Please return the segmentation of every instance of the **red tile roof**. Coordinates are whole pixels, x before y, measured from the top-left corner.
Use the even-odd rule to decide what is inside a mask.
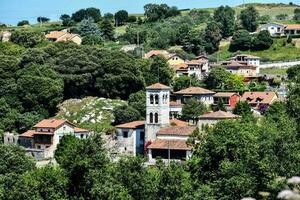
[[[153,50],[149,51],[147,54],[146,53],[144,57],[147,58],[151,58],[152,56],[163,55],[165,57],[169,57],[170,55],[170,53],[168,51],[164,50]]]
[[[75,133],[82,132],[89,132],[89,130],[76,127],[75,126],[74,131]]]
[[[123,124],[117,125],[116,128],[125,128],[134,129],[140,127],[138,126],[143,126],[145,125],[145,121],[135,121],[131,122]]]
[[[167,86],[160,83],[156,83],[151,85],[147,87],[145,88],[147,89],[169,89],[171,88]]]
[[[171,118],[170,123],[172,126],[174,125],[179,126],[188,126],[188,122],[176,119],[172,119]]]
[[[50,33],[45,35],[46,38],[49,39],[58,39],[63,36],[69,33],[61,31],[51,31]]]
[[[299,30],[300,28],[300,24],[289,24],[285,26],[285,30],[296,30],[294,29]]]
[[[33,136],[35,132],[34,130],[29,130],[24,133],[19,135],[21,137],[33,137]]]
[[[41,121],[40,122],[33,126],[33,128],[53,128],[55,129],[61,126],[66,123],[70,124],[70,125],[74,126],[74,125],[66,120],[58,119],[45,119]]]
[[[157,135],[170,135],[177,136],[175,135],[180,136],[187,136],[191,135],[196,128],[196,126],[166,126],[168,127],[164,127],[160,128],[158,132],[157,131]]]
[[[239,116],[237,115],[235,115],[229,112],[219,111],[214,112],[206,113],[200,116],[199,119],[232,119],[239,118]]]
[[[234,95],[238,95],[239,97],[239,94],[238,93],[230,92],[219,92],[215,94],[214,93],[213,97],[230,97]]]
[[[242,101],[248,101],[250,104],[255,103],[253,104],[257,103],[268,104],[274,103],[272,102],[277,99],[277,96],[275,92],[245,92],[242,97],[241,100]]]
[[[182,94],[180,95],[189,94],[212,94],[216,93],[210,90],[205,89],[200,87],[188,87],[190,88],[183,89],[179,91],[173,93],[176,94]]]
[[[171,67],[176,71],[188,71],[188,65],[185,63],[181,63],[183,64],[172,65]]]
[[[176,140],[158,139],[157,139],[151,143],[147,148],[150,149],[163,149],[180,150],[191,150],[191,146],[188,146],[185,140],[179,140],[181,139]]]

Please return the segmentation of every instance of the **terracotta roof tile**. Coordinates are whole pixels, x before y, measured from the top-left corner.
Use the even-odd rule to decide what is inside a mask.
[[[34,130],[29,130],[24,133],[19,135],[21,137],[33,137],[33,136],[35,132]]]
[[[216,93],[210,90],[205,89],[200,87],[188,87],[190,88],[183,89],[179,91],[173,93],[176,94],[183,94],[181,95],[188,94],[212,94]]]
[[[156,83],[151,85],[147,87],[145,88],[147,89],[170,89],[170,87],[162,84],[160,83]]]
[[[132,122],[131,122],[123,124],[117,125],[116,128],[127,128],[134,129],[140,126],[144,126],[145,125],[145,121],[134,121]]]
[[[188,122],[176,119],[172,119],[171,118],[170,123],[172,126],[174,125],[179,126],[188,126]]]
[[[147,58],[151,58],[152,56],[163,55],[165,57],[169,57],[170,53],[168,51],[164,50],[153,50],[149,51],[147,54],[146,53],[144,57]]]
[[[298,29],[296,30],[300,29],[300,24],[289,24],[285,26],[285,30],[293,30]]]
[[[158,132],[157,131],[157,135],[174,135],[183,136],[187,136],[191,135],[196,128],[196,126],[166,126],[168,127],[164,127],[160,128]]]
[[[252,103],[256,103],[269,104],[273,103],[273,101],[277,99],[277,96],[275,92],[245,92],[242,97],[241,100],[242,101],[247,101],[251,104]]]
[[[67,123],[73,126],[74,126],[74,125],[66,120],[58,119],[45,119],[41,121],[32,127],[37,128],[53,128],[55,129],[61,126],[65,123]]]
[[[174,65],[170,66],[176,71],[187,71],[188,69],[188,65],[185,63],[181,63],[183,64]]]
[[[229,112],[219,111],[214,112],[206,113],[200,116],[199,119],[232,119],[239,118],[239,116],[237,115],[235,115]]]
[[[163,149],[180,150],[191,150],[191,146],[188,146],[185,140],[179,140],[181,139],[176,140],[158,139],[157,139],[151,143],[147,148],[150,149]]]
[[[45,35],[46,38],[49,39],[58,39],[64,35],[69,34],[67,32],[59,31],[51,31],[50,33]]]
[[[234,95],[238,95],[239,97],[239,94],[238,93],[230,92],[219,92],[215,94],[214,93],[213,97],[230,97]]]
[[[75,126],[74,131],[75,133],[82,132],[89,132],[89,130],[76,127]]]

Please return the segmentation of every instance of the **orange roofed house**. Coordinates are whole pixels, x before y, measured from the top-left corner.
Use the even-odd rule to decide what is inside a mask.
[[[276,93],[274,92],[246,92],[242,95],[241,100],[242,101],[247,101],[255,111],[264,112],[268,107],[270,105],[277,100],[278,100],[278,97]]]
[[[300,24],[287,24],[289,25],[285,25],[284,31],[285,35],[300,35]]]
[[[45,35],[46,36],[44,37],[50,41],[58,42],[60,41],[62,42],[71,41],[79,45],[80,45],[82,41],[81,37],[77,34],[68,33],[67,31],[51,31],[50,33]]]
[[[59,142],[63,136],[69,134],[74,135],[79,138],[83,139],[87,138],[90,134],[88,130],[84,129],[78,128],[73,124],[66,120],[58,119],[45,119],[33,126],[33,129],[19,135],[18,142],[21,146],[25,147],[29,153],[37,160],[47,158],[51,158],[54,156],[54,152]]]
[[[150,51],[144,55],[144,58],[148,59],[149,58],[156,57],[154,56],[159,56],[159,55],[164,57],[167,61],[169,64],[170,65],[176,65],[181,64],[185,62],[186,61],[182,58],[176,53],[169,53],[168,51],[164,50],[152,50]]]

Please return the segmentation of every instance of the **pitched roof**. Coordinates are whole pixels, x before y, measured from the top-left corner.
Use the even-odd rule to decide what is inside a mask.
[[[24,133],[19,135],[19,137],[33,137],[33,136],[35,132],[34,130],[29,130]]]
[[[239,94],[238,93],[230,92],[218,92],[212,96],[215,97],[230,97],[234,95],[238,95],[239,97]]]
[[[300,24],[289,24],[285,26],[285,30],[293,30],[297,29],[298,31],[300,28]]]
[[[58,119],[45,119],[41,121],[32,127],[37,128],[53,128],[55,129],[61,126],[65,123],[67,123],[73,126],[74,126],[74,125],[66,120]]]
[[[171,119],[170,122],[171,125],[182,126],[188,126],[188,122],[180,120],[179,120],[175,118],[176,119]]]
[[[123,124],[117,125],[116,128],[125,128],[134,129],[140,126],[141,126],[145,125],[145,121],[134,121],[132,122],[131,122]]]
[[[240,117],[237,115],[235,115],[229,112],[227,112],[219,110],[220,111],[206,113],[200,116],[199,119],[234,119]]]
[[[260,58],[260,57],[248,54],[239,54],[234,57],[234,58],[238,57],[242,57],[253,58]]]
[[[172,65],[171,67],[176,71],[188,71],[188,65],[185,63],[181,63],[183,64]]]
[[[157,131],[157,135],[170,135],[177,136],[175,135],[180,136],[187,136],[191,135],[196,128],[196,126],[166,126],[168,127],[164,127],[160,128],[158,132]]]
[[[50,33],[45,35],[46,38],[49,39],[57,39],[61,37],[62,37],[62,36],[67,34],[67,32],[59,31],[51,31]]]
[[[242,96],[241,101],[247,101],[251,104],[252,103],[256,103],[269,104],[273,103],[274,100],[277,99],[277,96],[275,92],[245,92]]]
[[[188,146],[185,140],[179,140],[181,139],[176,140],[158,139],[156,139],[146,148],[151,149],[163,149],[180,150],[191,150],[191,146]]]
[[[190,60],[185,62],[187,63],[185,64],[190,65],[199,65],[205,63],[207,63],[207,61],[203,60]]]
[[[188,87],[190,88],[183,89],[179,91],[173,93],[176,94],[183,94],[181,95],[188,94],[212,94],[216,93],[210,90],[205,89],[200,87]]]
[[[170,89],[170,87],[160,83],[156,83],[149,86],[145,88],[147,89]]]
[[[150,51],[144,55],[145,58],[149,58],[153,56],[162,55],[166,57],[169,57],[170,55],[170,53],[168,51],[164,50],[152,50]]]
[[[89,130],[81,128],[75,127],[74,130],[75,133],[82,132],[89,132]]]
[[[254,69],[257,67],[255,66],[246,64],[248,63],[244,61],[238,61],[233,60],[229,61],[225,61],[220,63],[217,63],[210,66],[217,67],[233,68],[239,68],[250,69]]]

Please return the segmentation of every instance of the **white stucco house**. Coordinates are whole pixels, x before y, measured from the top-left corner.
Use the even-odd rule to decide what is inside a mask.
[[[267,30],[270,34],[272,36],[279,36],[284,35],[284,31],[285,25],[277,23],[268,23],[266,24],[265,24],[261,26],[260,26],[259,30],[261,31],[263,30]]]
[[[89,130],[78,128],[73,124],[66,120],[58,119],[45,119],[34,125],[32,130],[29,130],[24,133],[19,135],[18,139],[18,143],[22,146],[26,148],[35,159],[45,159],[54,157],[54,153],[61,139],[65,135],[73,135],[78,138],[83,139],[87,138],[90,134]]]

